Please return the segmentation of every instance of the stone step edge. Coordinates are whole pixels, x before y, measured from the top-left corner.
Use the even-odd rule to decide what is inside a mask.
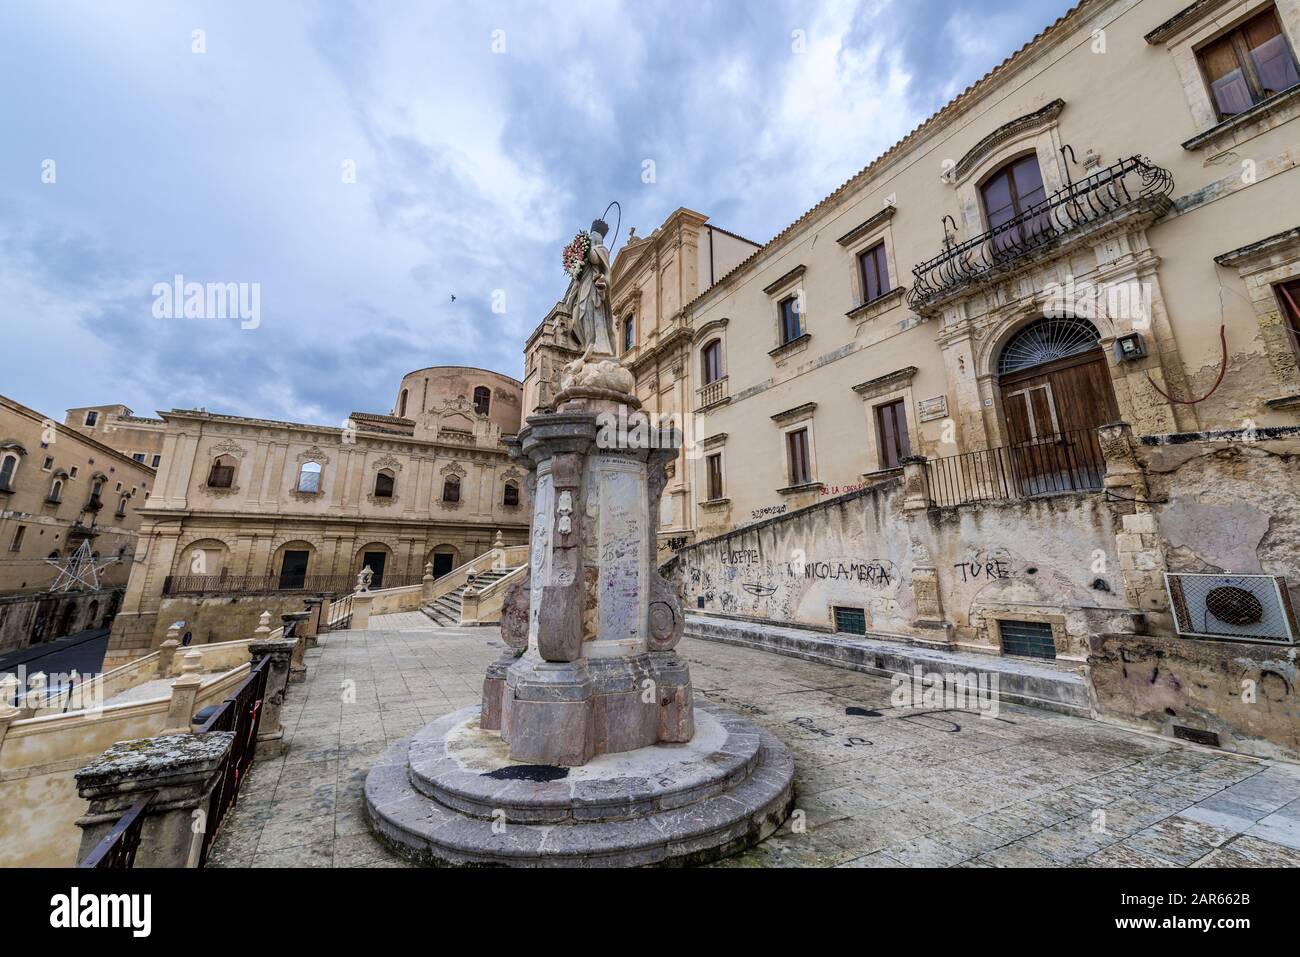
[[[459,813],[489,821],[502,817],[509,823],[569,825],[575,823],[613,822],[647,817],[659,812],[682,809],[735,789],[756,770],[760,762],[761,735],[752,724],[744,736],[758,735],[758,746],[750,745],[753,751],[737,757],[735,764],[713,780],[639,800],[630,801],[616,797],[605,800],[587,798],[580,802],[555,800],[515,803],[508,798],[488,802],[462,789],[440,783],[421,773],[410,756],[412,750],[426,736],[430,739],[440,739],[445,732],[476,710],[476,705],[437,719],[412,738],[407,757],[408,776],[414,788],[427,797]],[[735,719],[731,712],[697,703],[696,710],[707,710],[720,719]],[[732,730],[728,728],[729,736],[723,747],[731,743]]]
[[[806,636],[781,635],[779,639],[770,641],[756,640],[742,633],[728,634],[720,630],[714,631],[692,628],[692,621],[688,616],[684,634],[688,637],[739,647],[743,647],[890,679],[898,673],[910,674],[910,669],[878,668],[854,657],[897,657],[898,651],[874,649],[867,645],[850,644],[831,636],[809,631]],[[1086,683],[1079,676],[1063,675],[1061,680],[1037,679],[1068,693],[1058,698],[1049,698],[1006,687],[1006,679],[1016,675],[1000,669],[987,669],[988,673],[999,676],[999,696],[1008,703],[1082,717],[1093,717]],[[954,662],[918,653],[916,663],[933,666],[936,671],[944,672],[946,665],[950,670],[966,672],[979,670],[977,666],[957,666]]]
[[[736,789],[689,808],[692,818],[679,809],[628,822],[583,822],[565,825],[508,824],[499,835],[493,833],[494,824],[462,815],[413,790],[401,767],[409,740],[401,740],[385,751],[366,780],[363,814],[374,836],[394,853],[414,863],[447,866],[615,867],[704,864],[719,860],[758,843],[779,829],[794,807],[794,761],[787,748],[764,730],[758,769]],[[407,793],[396,801],[377,808],[372,801],[372,775],[379,786],[384,776],[399,775]],[[711,811],[721,815],[721,822],[671,834],[674,815],[682,816],[685,823],[706,821]],[[433,824],[427,833],[412,827],[417,818]],[[585,845],[573,838],[589,838]]]

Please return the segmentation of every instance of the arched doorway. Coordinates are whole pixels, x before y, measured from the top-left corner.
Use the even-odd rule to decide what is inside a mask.
[[[998,362],[998,382],[1011,452],[1011,464],[1023,494],[1039,494],[1101,487],[1105,470],[1096,429],[1120,418],[1107,360],[1095,325],[1078,317],[1041,318],[1016,333],[1003,347]]]

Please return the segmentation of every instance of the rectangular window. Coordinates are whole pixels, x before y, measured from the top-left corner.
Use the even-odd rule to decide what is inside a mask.
[[[863,303],[869,303],[888,293],[890,289],[885,243],[881,242],[860,255],[859,260],[863,292]]]
[[[88,411],[85,415],[84,424],[88,427],[94,427],[97,423],[98,415],[98,411]]]
[[[132,457],[135,462],[142,464],[144,464],[146,460],[146,453],[133,453]]]
[[[1275,10],[1270,9],[1200,50],[1198,56],[1221,120],[1225,120],[1242,112],[1270,97],[1300,84],[1300,76],[1295,57],[1282,31]]]
[[[781,327],[782,346],[799,338],[803,334],[800,314],[799,299],[796,295],[782,300],[779,304]]]
[[[904,400],[899,399],[876,407],[875,410],[881,469],[892,469],[900,467],[902,460],[911,455]]]
[[[1290,339],[1298,361],[1300,361],[1300,280],[1294,280],[1277,287],[1278,296],[1281,301],[1288,328]]]
[[[159,467],[161,459],[160,454],[154,454],[151,461],[151,465],[155,470]]]
[[[711,502],[723,498],[723,485],[722,458],[721,453],[708,456],[706,460],[708,485],[707,484],[708,498]]]
[[[809,449],[808,430],[804,428],[787,433],[787,440],[789,463],[790,485],[795,486],[803,486],[812,482]]]
[[[16,531],[10,547],[10,551],[15,552],[20,551],[25,537],[26,527],[19,525]]]
[[[70,477],[74,479],[78,477],[79,471],[79,467],[73,466],[70,470]]]
[[[54,458],[47,456],[44,460],[42,467],[43,471],[49,471],[53,469],[54,463]]]
[[[865,610],[860,608],[834,606],[833,610],[836,632],[860,635],[866,635]]]

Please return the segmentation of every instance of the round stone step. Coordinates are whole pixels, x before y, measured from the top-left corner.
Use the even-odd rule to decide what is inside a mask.
[[[749,772],[719,791],[681,805],[615,819],[584,819],[574,814],[596,809],[603,815],[617,804],[595,800],[594,777],[586,779],[591,788],[563,822],[523,823],[510,821],[504,806],[485,817],[448,806],[416,788],[411,759],[414,740],[400,741],[386,751],[366,778],[365,815],[374,834],[397,854],[418,863],[444,865],[553,866],[632,866],[706,863],[737,852],[769,836],[789,815],[793,800],[793,758],[778,739],[739,716],[711,705],[696,705],[697,726],[713,724],[726,732],[725,740],[755,737],[752,760],[740,759]],[[488,780],[509,786],[498,794],[515,814],[528,807],[555,810],[555,786],[579,769],[546,768],[508,763],[511,777]],[[442,725],[455,742],[457,727],[464,736],[477,708],[444,717],[421,733],[424,742],[414,749],[428,779],[436,725]],[[655,776],[647,776],[635,787],[625,766],[608,774],[615,790],[628,794],[646,791],[635,803],[646,807],[654,803]],[[687,778],[668,772],[663,789],[669,801],[684,799],[691,789],[680,786]],[[629,752],[620,756],[653,765],[661,759]],[[731,766],[736,755],[722,754],[717,761]],[[689,748],[694,742],[662,748]]]
[[[626,820],[699,802],[735,787],[751,774],[759,761],[760,731],[737,715],[720,715],[705,706],[696,706],[696,736],[687,744],[663,744],[623,753],[599,755],[583,767],[563,768],[520,764],[509,759],[508,747],[497,732],[485,732],[479,728],[477,706],[444,716],[415,735],[407,752],[411,781],[416,789],[446,806],[472,816],[518,823],[568,823],[576,820],[591,821]]]

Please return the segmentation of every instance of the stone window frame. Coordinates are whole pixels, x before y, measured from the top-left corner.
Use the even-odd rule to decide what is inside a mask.
[[[888,201],[884,208],[839,238],[836,242],[845,250],[850,262],[850,287],[854,306],[844,315],[859,324],[891,310],[902,303],[906,290],[898,269],[892,225],[892,219],[898,209],[894,203]],[[883,244],[890,287],[889,291],[871,301],[866,301],[861,265],[861,256],[875,247]]]
[[[1275,9],[1284,35],[1295,55],[1300,56],[1300,0],[1198,0],[1146,35],[1147,44],[1163,46],[1173,58],[1188,104],[1196,134],[1180,145],[1187,151],[1208,151],[1204,162],[1208,165],[1219,156],[1280,125],[1300,116],[1300,85],[1257,104],[1236,116],[1221,121],[1199,58],[1200,50],[1269,8]]]
[[[1061,153],[1066,145],[1060,133],[1059,118],[1066,105],[1064,100],[1057,99],[1039,111],[1015,119],[994,130],[956,163],[946,180],[956,193],[963,235],[955,238],[959,240],[981,235],[990,229],[982,196],[982,187],[992,176],[1012,162],[1029,155],[1037,157],[1045,195],[1050,196],[1069,185],[1065,156]]]
[[[786,495],[800,493],[825,486],[820,480],[817,462],[814,423],[814,417],[817,406],[817,402],[809,402],[770,417],[780,428],[780,460],[782,464],[782,476],[787,485],[777,490],[779,494]],[[789,449],[789,435],[802,429],[807,431],[808,447],[809,481],[802,484],[794,484],[794,477],[791,472],[791,463]]]
[[[11,457],[14,461],[7,485],[0,485],[0,493],[11,493],[17,489],[15,482],[22,467],[27,450],[16,440],[8,440],[0,444],[0,464]]]
[[[902,399],[907,423],[909,442],[916,456],[919,421],[913,394],[913,382],[919,368],[910,366],[851,387],[863,402],[864,412],[867,422],[867,432],[871,438],[867,443],[867,470],[862,474],[864,478],[894,473],[900,470],[883,468],[880,459],[880,440],[876,408]]]
[[[802,283],[808,268],[801,263],[767,286],[762,290],[772,303],[774,346],[768,353],[779,367],[790,358],[805,351],[808,347],[812,336],[806,292]],[[798,304],[798,314],[800,322],[800,335],[788,341],[784,341],[782,304],[792,296]]]
[[[704,322],[693,334],[691,348],[692,374],[697,385],[694,391],[697,404],[701,401],[704,390],[715,383],[721,383],[721,387],[715,387],[715,391],[721,389],[723,397],[707,405],[699,405],[696,411],[704,411],[729,403],[729,365],[726,333],[730,320],[727,316]],[[715,341],[719,342],[721,374],[713,383],[705,383],[703,374],[704,350]]]
[[[1001,631],[1003,621],[1024,621],[1050,625],[1057,660],[1074,661],[1084,660],[1085,651],[1078,642],[1072,639],[1067,629],[1067,618],[1064,614],[1036,611],[1020,605],[999,603],[982,607],[981,611],[989,640],[997,650],[998,657],[1005,656]]]
[[[1285,307],[1278,297],[1281,284],[1300,281],[1300,226],[1215,257],[1216,264],[1226,269],[1235,269],[1245,285],[1259,324],[1259,333],[1279,395],[1266,403],[1273,409],[1300,409],[1300,345],[1288,333]]]

